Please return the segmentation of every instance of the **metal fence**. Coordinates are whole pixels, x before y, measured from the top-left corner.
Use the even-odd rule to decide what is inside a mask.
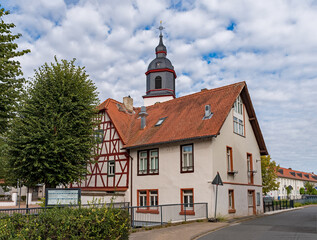
[[[285,209],[294,208],[294,200],[282,200],[276,201],[272,200],[270,201],[264,200],[263,203],[263,207],[264,213],[267,212],[271,211],[275,211]]]
[[[4,216],[10,215],[10,216],[14,214],[14,213],[23,214],[34,214],[36,215],[46,210],[54,208],[53,206],[49,206],[45,207],[25,208],[0,209],[0,218]],[[118,208],[128,208],[129,206],[129,202],[122,202],[118,203],[112,203],[102,204],[98,203],[86,204],[78,205],[62,206],[64,205],[54,206],[60,208],[65,207],[67,207],[80,208],[78,207],[87,208],[93,207],[100,208],[105,206],[109,207]]]
[[[123,202],[121,203],[99,204],[88,204],[68,206],[56,206],[59,207],[63,207],[86,208],[95,207],[100,208],[106,205],[108,207],[119,208],[128,210],[130,215],[131,221],[131,227],[137,227],[154,226],[167,224],[172,223],[195,220],[204,219],[208,218],[208,203],[181,204],[169,204],[153,206],[141,206],[143,207],[130,206],[129,202]],[[37,215],[42,212],[50,209],[54,207],[39,207],[35,208],[24,208],[4,209],[0,209],[0,218],[6,216],[11,216],[15,213],[26,214],[33,214]]]
[[[168,204],[155,206],[129,207],[129,209],[131,220],[131,226],[135,227],[154,226],[185,221],[195,220],[202,219],[208,219],[208,203],[195,203],[190,205],[186,204]]]
[[[294,200],[296,204],[297,203],[306,204],[313,203],[317,203],[317,195],[304,195],[303,194],[302,199],[298,199]]]

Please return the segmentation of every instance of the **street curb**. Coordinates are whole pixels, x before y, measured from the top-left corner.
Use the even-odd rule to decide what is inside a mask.
[[[288,209],[285,209],[277,211],[274,211],[253,216],[243,217],[236,219],[232,219],[228,220],[227,225],[210,230],[197,234],[192,237],[191,236],[191,240],[197,240],[197,239],[206,235],[212,232],[214,232],[230,226],[235,225],[239,223],[267,216],[269,216],[282,213],[285,212],[292,211],[303,208],[308,207],[306,206],[302,206],[300,207]]]

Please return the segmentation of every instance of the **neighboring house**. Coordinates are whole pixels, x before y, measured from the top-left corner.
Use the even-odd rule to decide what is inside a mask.
[[[210,90],[204,89],[200,92],[177,98],[175,96],[175,80],[176,76],[173,65],[166,57],[167,52],[160,34],[160,42],[156,49],[156,57],[149,65],[146,82],[146,94],[143,98],[145,107],[134,108],[132,98],[126,96],[121,103],[112,99],[108,99],[99,106],[100,125],[96,132],[97,137],[101,136],[100,141],[97,162],[89,165],[90,175],[79,184],[73,184],[72,187],[82,187],[84,201],[90,200],[95,196],[102,197],[107,200],[116,195],[116,201],[129,201],[132,206],[151,206],[159,204],[167,204],[184,203],[187,207],[186,214],[195,214],[195,207],[191,203],[208,202],[208,215],[213,217],[215,202],[215,186],[210,183],[219,171],[224,185],[219,187],[218,194],[218,212],[222,215],[237,216],[253,214],[262,212],[262,188],[260,155],[268,155],[266,147],[255,113],[247,87],[246,83],[242,82]],[[158,214],[158,209],[151,208],[142,210],[146,213]]]
[[[317,186],[317,175],[310,173],[299,171],[294,170],[290,168],[284,168],[280,167],[277,174],[278,177],[276,181],[280,183],[279,185],[279,189],[278,190],[269,192],[268,195],[274,197],[274,199],[286,199],[287,197],[287,192],[286,187],[291,186],[292,190],[289,196],[292,199],[297,199],[301,198],[300,192],[300,188],[304,188],[304,186],[305,182],[309,182]]]

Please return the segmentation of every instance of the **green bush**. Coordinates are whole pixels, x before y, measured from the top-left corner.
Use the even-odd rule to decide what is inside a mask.
[[[20,240],[29,239],[35,239],[39,240],[44,239],[92,239],[128,239],[130,226],[129,225],[129,216],[128,211],[120,209],[110,208],[105,207],[99,208],[76,208],[66,207],[64,208],[58,208],[48,209],[37,215],[27,215],[15,214],[11,217],[2,215],[0,221],[0,239],[16,239]]]

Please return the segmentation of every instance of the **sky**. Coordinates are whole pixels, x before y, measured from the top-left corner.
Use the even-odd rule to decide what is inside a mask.
[[[46,62],[53,62],[54,58],[71,60],[76,57],[76,64],[84,67],[98,88],[100,101],[111,98],[121,101],[124,96],[130,95],[134,100],[134,106],[142,106],[145,92],[145,73],[149,64],[155,57],[155,48],[158,44],[159,26],[161,20],[165,28],[163,33],[168,57],[174,66],[177,75],[176,84],[176,93],[178,97],[197,92],[204,88],[210,89],[242,81],[246,81],[262,132],[270,155],[280,166],[297,170],[317,173],[317,33],[316,29],[317,17],[317,1],[309,0],[268,0],[264,1],[244,0],[129,0],[114,1],[110,0],[2,0],[0,4],[12,13],[3,20],[15,23],[14,33],[21,33],[22,37],[17,41],[20,49],[30,49],[31,53],[19,58],[25,78],[32,78],[34,71]]]

